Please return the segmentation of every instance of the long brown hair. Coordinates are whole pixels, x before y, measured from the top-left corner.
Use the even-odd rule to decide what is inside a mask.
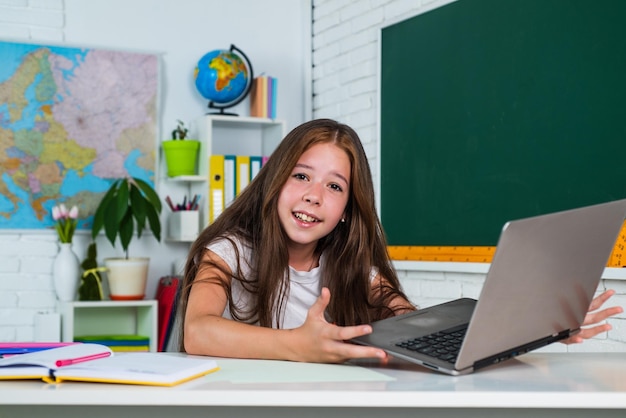
[[[280,223],[277,208],[278,197],[292,170],[303,153],[317,143],[332,143],[345,151],[351,162],[351,182],[349,198],[345,211],[345,222],[340,222],[329,235],[319,240],[316,250],[317,254],[326,254],[322,274],[322,285],[328,287],[332,297],[326,312],[336,325],[353,325],[366,323],[394,315],[389,303],[396,295],[406,298],[388,256],[384,234],[375,207],[374,189],[369,164],[358,135],[348,126],[329,119],[319,119],[302,124],[291,131],[281,142],[255,178],[222,214],[202,232],[192,246],[187,260],[180,303],[184,329],[184,315],[191,287],[199,270],[202,257],[208,244],[218,239],[234,236],[251,247],[250,274],[243,278],[240,266],[230,274],[231,279],[239,281],[252,296],[253,304],[244,311],[238,310],[233,302],[229,284],[216,277],[203,280],[217,280],[224,288],[228,297],[230,313],[237,320],[257,322],[264,327],[277,327],[285,294],[289,287],[287,237]],[[371,267],[376,267],[384,280],[376,291],[372,292],[370,279]],[[220,269],[225,276],[229,273]]]

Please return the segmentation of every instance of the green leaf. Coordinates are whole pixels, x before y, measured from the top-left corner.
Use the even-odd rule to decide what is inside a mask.
[[[129,208],[129,185],[127,179],[119,180],[119,186],[116,195],[115,199],[117,206],[117,217],[116,219],[117,223],[121,223],[123,218],[126,214]]]
[[[146,223],[146,206],[149,206],[138,188],[134,186],[131,186],[130,193],[131,208],[133,216],[135,217],[137,228],[137,234],[140,238]]]
[[[120,241],[123,249],[127,254],[129,245],[133,235],[133,219],[130,210],[125,213],[125,214],[121,221],[119,231]]]
[[[118,216],[118,206],[115,200],[109,200],[104,208],[104,227],[106,236],[113,246],[115,246],[115,239],[117,235],[119,227],[119,222],[117,222]]]
[[[143,193],[147,199],[154,207],[159,214],[162,209],[161,201],[159,197],[153,188],[147,183],[141,179],[135,178],[134,180]]]
[[[162,209],[161,201],[157,193],[148,183],[139,179],[129,177],[116,180],[111,186],[101,201],[94,215],[94,223],[92,229],[92,238],[95,239],[99,231],[104,228],[105,234],[110,243],[115,247],[115,242],[118,236],[121,244],[128,258],[128,248],[135,232],[135,224],[137,229],[137,236],[140,237],[146,228],[146,219],[156,239],[160,241],[161,227],[159,215]]]
[[[115,188],[111,187],[105,194],[102,199],[94,215],[94,220],[92,226],[92,239],[95,239],[97,235],[104,226],[105,212],[105,208],[107,207],[108,203],[113,197],[115,193]]]
[[[161,238],[161,226],[159,216],[154,207],[147,205],[146,210],[146,214],[148,218],[151,230],[158,242]]]

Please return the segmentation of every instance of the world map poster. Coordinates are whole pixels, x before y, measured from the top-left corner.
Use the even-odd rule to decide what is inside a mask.
[[[54,223],[51,214],[53,206],[63,203],[68,209],[75,205],[79,208],[79,229],[90,229],[95,209],[114,179],[129,176],[138,177],[153,185],[156,162],[158,79],[158,57],[153,54],[4,42],[0,42],[0,158],[0,228],[21,229],[52,228]]]

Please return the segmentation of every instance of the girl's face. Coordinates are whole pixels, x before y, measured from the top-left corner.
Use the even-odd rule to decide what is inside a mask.
[[[328,143],[322,143],[313,146],[302,154],[288,179],[281,190],[278,201],[279,219],[289,239],[290,248],[303,247],[310,247],[314,248],[318,240],[329,234],[343,217],[350,193],[350,181],[351,165],[348,155],[334,144]]]

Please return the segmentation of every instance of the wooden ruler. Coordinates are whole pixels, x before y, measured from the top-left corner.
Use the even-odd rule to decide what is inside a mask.
[[[398,260],[423,261],[468,262],[491,262],[496,246],[388,246],[388,250],[391,260]]]
[[[626,221],[622,227],[615,244],[607,265],[609,267],[622,267],[626,266]]]
[[[418,261],[464,262],[473,262],[490,263],[495,252],[496,246],[387,246],[391,260]],[[626,221],[619,234],[618,238],[607,263],[607,267],[622,267],[626,266]]]

